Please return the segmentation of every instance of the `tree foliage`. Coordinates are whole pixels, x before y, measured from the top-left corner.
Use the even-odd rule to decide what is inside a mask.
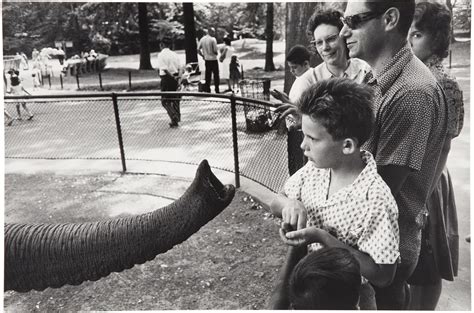
[[[32,48],[53,47],[55,41],[73,41],[74,47],[68,50],[68,54],[76,53],[93,48],[101,52],[113,55],[120,54],[138,53],[140,48],[138,8],[138,3],[134,2],[3,2],[2,14],[4,37],[4,54],[20,51],[31,53]],[[210,26],[217,28],[217,38],[219,43],[225,35],[249,37],[265,39],[266,8],[260,3],[231,2],[215,3],[196,2],[194,6],[195,25],[197,38],[202,37],[202,30]],[[147,2],[148,11],[149,39],[151,51],[157,51],[159,41],[165,34],[173,36],[177,48],[182,48],[184,44],[184,35],[183,4],[167,2]],[[274,3],[274,37],[278,39],[284,36],[284,3]]]

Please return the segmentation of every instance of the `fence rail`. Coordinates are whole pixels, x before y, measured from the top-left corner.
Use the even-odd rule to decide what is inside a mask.
[[[211,166],[235,173],[237,187],[241,175],[257,182],[275,191],[279,190],[288,176],[287,163],[287,141],[286,134],[279,134],[274,128],[274,104],[267,101],[240,97],[234,95],[181,92],[119,92],[115,93],[99,93],[23,96],[5,96],[5,108],[12,113],[20,103],[25,102],[36,117],[31,121],[20,121],[12,126],[5,128],[5,158],[58,159],[121,159],[122,171],[127,171],[127,160],[144,160],[198,164],[203,159],[208,159]],[[170,120],[161,103],[163,96],[180,101],[181,113],[181,122],[179,128],[170,128],[168,124]]]

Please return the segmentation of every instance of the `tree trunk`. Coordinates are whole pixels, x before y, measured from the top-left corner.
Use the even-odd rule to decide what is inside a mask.
[[[455,42],[454,33],[453,24],[454,26],[454,21],[453,8],[456,2],[456,0],[453,4],[451,0],[446,0],[446,5],[448,8],[451,14],[452,19],[451,21],[450,38],[450,42],[453,43]]]
[[[197,52],[196,33],[194,17],[193,2],[189,3],[183,3],[183,16],[184,20],[183,22],[184,26],[185,38],[185,47],[186,63],[194,62],[198,62]]]
[[[325,5],[324,3],[318,2],[286,2],[286,42],[285,55],[287,55],[289,50],[296,45],[303,45],[310,48],[310,39],[306,33],[307,24],[311,16],[315,11],[317,9]],[[285,62],[285,74],[284,91],[288,93],[295,78],[290,72],[288,65]],[[313,67],[322,62],[318,56],[311,57],[311,66]]]
[[[140,59],[139,70],[146,70],[153,69],[150,59],[150,52],[148,39],[149,39],[148,32],[149,34],[149,29],[147,15],[147,3],[138,3],[139,34],[140,40]]]
[[[264,70],[267,71],[275,71],[275,66],[273,60],[273,38],[274,36],[273,31],[274,11],[274,7],[273,3],[267,3],[266,22],[266,31],[265,29],[266,37],[266,47],[265,62],[265,66]]]

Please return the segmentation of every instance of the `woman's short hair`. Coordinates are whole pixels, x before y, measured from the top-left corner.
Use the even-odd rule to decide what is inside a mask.
[[[353,255],[347,249],[326,247],[310,253],[303,258],[295,267],[291,275],[289,283],[289,298],[291,307],[295,309],[351,310],[357,308],[359,298],[361,282],[360,265]]]
[[[314,13],[310,18],[307,27],[307,34],[311,39],[313,36],[313,34],[316,28],[322,24],[326,24],[331,25],[337,27],[340,31],[343,27],[343,24],[341,20],[342,14],[341,12],[334,9],[326,9],[324,10],[319,10]]]
[[[372,109],[372,103],[373,93],[371,88],[364,84],[360,84],[348,78],[333,78],[319,81],[305,90],[298,101],[298,107],[301,114],[309,116],[323,125],[334,140],[342,140],[346,138],[356,138],[360,147],[369,137],[372,131],[374,122],[374,115]]]
[[[420,2],[416,5],[414,17],[414,26],[421,31],[428,33],[432,37],[433,47],[432,49],[433,53],[441,58],[447,57],[451,38],[451,23],[452,17],[450,12],[446,5],[439,3]]]
[[[309,61],[311,56],[309,50],[305,47],[301,45],[294,45],[289,51],[286,58],[286,61],[289,62],[300,65],[303,65],[305,61]]]
[[[223,40],[226,45],[231,45],[231,39],[228,37],[224,37],[224,39]]]

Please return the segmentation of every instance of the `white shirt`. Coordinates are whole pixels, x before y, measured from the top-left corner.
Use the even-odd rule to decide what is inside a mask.
[[[209,35],[205,35],[205,36],[201,38],[198,44],[197,49],[198,51],[201,50],[206,61],[217,60],[218,51],[216,38],[212,37]]]
[[[164,48],[159,54],[158,57],[158,61],[159,75],[161,76],[166,75],[165,70],[164,72],[165,69],[169,71],[172,75],[177,74],[179,73],[180,65],[180,61],[179,56],[168,48]]]
[[[350,62],[342,77],[346,77],[351,79],[359,83],[362,83],[367,73],[371,71],[370,66],[364,61],[356,58],[352,58],[348,60]],[[314,84],[318,81],[335,77],[328,69],[326,63],[323,62],[316,67],[305,72],[301,77],[305,82],[300,83],[309,86]]]
[[[390,189],[377,172],[377,167],[373,157],[368,151],[361,151],[361,159],[367,164],[353,183],[339,190],[328,198],[331,177],[330,169],[317,168],[314,163],[310,161],[288,179],[284,186],[284,194],[289,198],[301,201],[307,210],[307,227],[315,226],[328,232],[343,243],[369,255],[376,264],[395,264],[400,256],[399,248],[398,208]],[[308,246],[310,252],[323,247],[318,243],[314,243]]]
[[[301,75],[297,77],[296,78],[292,85],[288,95],[292,103],[296,104],[299,99],[304,91],[310,86],[309,81],[305,78],[303,77],[306,73],[311,72],[312,68],[310,68]]]

